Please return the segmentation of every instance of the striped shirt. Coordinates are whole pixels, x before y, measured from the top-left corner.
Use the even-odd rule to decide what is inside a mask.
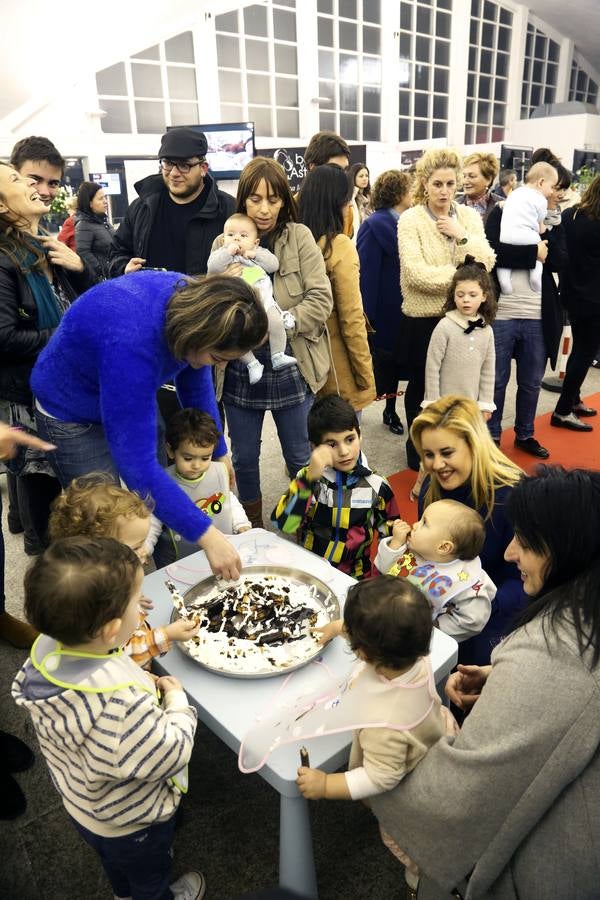
[[[119,651],[104,661],[98,660],[98,668],[92,677],[85,678],[75,689],[58,686],[38,672],[30,660],[25,663],[12,684],[12,697],[30,713],[39,743],[55,785],[69,814],[80,824],[95,834],[110,837],[126,835],[171,818],[179,805],[180,793],[170,780],[186,766],[192,753],[196,723],[195,711],[190,707],[183,691],[167,692],[162,707],[158,702],[152,679],[125,654]],[[55,646],[53,639],[42,636],[39,641]],[[32,652],[43,645],[36,642]]]

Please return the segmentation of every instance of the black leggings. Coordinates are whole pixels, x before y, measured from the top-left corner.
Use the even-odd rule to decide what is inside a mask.
[[[571,321],[573,344],[571,353],[568,360],[562,390],[555,411],[558,415],[567,416],[580,401],[580,389],[598,349],[600,338],[600,318],[591,318],[578,321]]]

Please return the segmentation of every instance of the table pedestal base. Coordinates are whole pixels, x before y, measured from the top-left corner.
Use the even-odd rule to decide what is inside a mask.
[[[308,803],[302,796],[292,797],[280,795],[280,841],[279,864],[279,882],[281,886],[297,892],[303,897],[318,899],[318,893],[311,834]]]

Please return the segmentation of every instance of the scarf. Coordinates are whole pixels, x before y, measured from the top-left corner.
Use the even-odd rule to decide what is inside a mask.
[[[52,330],[57,327],[62,316],[61,308],[52,286],[43,272],[34,267],[35,259],[33,252],[27,250],[19,261],[26,281],[33,295],[37,310],[38,323],[38,330]]]

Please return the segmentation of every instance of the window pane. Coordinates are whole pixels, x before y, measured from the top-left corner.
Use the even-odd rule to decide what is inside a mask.
[[[531,60],[527,59],[524,60],[523,79],[525,82],[529,82],[531,77]]]
[[[340,114],[340,134],[347,140],[358,140],[358,120],[357,116]]]
[[[277,9],[273,9],[273,18],[274,38],[292,42],[296,42],[296,18],[295,13]]]
[[[556,42],[549,40],[548,59],[554,62],[558,62],[559,60],[560,50],[559,46]]]
[[[467,97],[475,97],[475,77],[472,73],[468,75],[467,90]]]
[[[402,2],[400,10],[400,27],[405,30],[409,31],[412,30],[412,17],[413,9],[412,5],[406,2]]]
[[[546,67],[546,81],[548,85],[555,86],[557,79],[557,74],[558,66],[550,63],[548,63]]]
[[[500,23],[504,25],[512,25],[512,13],[508,10],[500,6]]]
[[[435,65],[449,66],[449,55],[450,43],[439,40],[435,42]]]
[[[127,96],[127,89],[124,63],[121,62],[96,73],[96,83],[98,94],[104,94]]]
[[[339,16],[344,18],[357,19],[357,7],[356,0],[339,0],[339,4],[338,6],[339,12]]]
[[[252,5],[243,9],[244,30],[246,34],[263,37],[267,37],[267,29],[266,8],[262,6]]]
[[[433,122],[432,127],[432,138],[447,138],[447,123],[443,122]]]
[[[363,5],[363,21],[379,24],[381,20],[380,0],[364,0]]]
[[[448,104],[447,97],[443,96],[434,96],[433,103],[433,118],[438,119],[447,119],[447,102]]]
[[[333,47],[333,20],[328,18],[318,17],[318,46]]]
[[[199,124],[198,107],[197,103],[192,103],[176,102],[170,104],[171,122],[171,126],[181,126]]]
[[[498,101],[506,101],[506,92],[507,82],[502,79],[496,79],[494,86],[494,99]]]
[[[493,124],[497,126],[504,126],[505,122],[505,106],[501,105],[495,104],[493,108]]]
[[[414,117],[425,118],[429,116],[429,95],[425,94],[415,93],[414,98]]]
[[[479,41],[479,25],[478,20],[472,19],[470,25],[470,33],[469,37],[470,43],[474,45],[478,45]]]
[[[535,57],[539,59],[545,59],[546,55],[546,50],[547,38],[539,32],[535,37],[534,53]]]
[[[332,14],[333,10],[333,0],[318,0],[317,5],[318,12],[321,13]]]
[[[379,114],[381,110],[381,104],[380,102],[381,98],[380,91],[378,88],[366,87],[363,90],[363,113],[370,113]]]
[[[467,100],[466,105],[466,121],[471,122],[474,120],[474,100]]]
[[[345,50],[357,50],[357,28],[355,24],[339,21],[339,48]]]
[[[380,53],[380,29],[378,28],[363,26],[363,52],[378,54]]]
[[[483,18],[493,22],[496,20],[496,12],[497,8],[495,4],[490,2],[488,0],[484,0],[483,7]]]
[[[358,109],[357,89],[355,85],[345,85],[341,84],[339,91],[340,101],[339,106],[341,111],[357,111]]]
[[[430,35],[431,31],[431,13],[430,9],[418,6],[417,8],[416,27],[417,32],[426,35]]]
[[[430,58],[430,42],[429,38],[418,36],[417,35],[415,45],[415,60],[422,62],[429,62]]]
[[[164,110],[164,106],[162,102],[158,102],[137,100],[135,103],[135,109],[137,124],[137,129],[139,133],[149,133],[162,134],[166,129]]]
[[[276,78],[276,102],[278,106],[298,106],[298,84],[297,79],[290,79]]]
[[[335,113],[327,112],[320,112],[319,119],[319,126],[321,130],[337,131],[336,118]]]
[[[418,90],[428,91],[430,88],[430,66],[415,65],[415,88]]]
[[[533,65],[532,74],[532,81],[538,83],[542,83],[543,79],[543,63],[538,61],[534,61]]]
[[[414,140],[423,140],[428,138],[429,123],[426,121],[415,120],[413,130]]]
[[[190,69],[167,66],[169,95],[171,99],[186,100],[197,100],[197,95],[195,73],[195,69]]]
[[[129,105],[127,101],[102,99],[101,104],[102,108],[107,114],[101,121],[101,128],[104,133],[123,133],[128,134],[132,132],[129,109]]]
[[[334,105],[335,97],[335,86],[333,83],[320,81],[319,84],[319,97],[327,99]]]
[[[480,0],[471,0],[471,15],[475,17],[479,16],[480,14]]]
[[[279,136],[296,137],[299,135],[299,116],[297,111],[289,110],[277,110],[276,116],[277,120],[277,131]]]
[[[510,29],[506,28],[498,28],[498,40],[497,44],[499,50],[508,51],[510,50],[510,39],[511,33]]]
[[[488,77],[480,75],[479,79],[478,92],[479,97],[485,99],[490,99],[491,83],[491,79]]]
[[[411,59],[411,35],[407,33],[401,33],[400,38],[399,51],[400,49],[400,57],[404,59]]]
[[[493,53],[489,50],[482,50],[480,57],[480,71],[484,74],[490,74],[492,70],[493,58]]]
[[[437,8],[440,9],[451,10],[452,8],[452,0],[437,0]]]
[[[238,16],[236,11],[215,16],[215,26],[218,31],[237,33],[238,31]]]
[[[465,144],[473,144],[473,128],[471,124],[467,124],[465,128]]]
[[[160,67],[156,66],[146,65],[139,63],[131,63],[134,96],[141,97],[152,97],[161,98],[163,95]]]
[[[339,77],[340,81],[345,83],[354,84],[358,83],[358,64],[357,57],[343,54],[340,54],[339,59],[339,68],[340,66]]]
[[[362,138],[366,141],[380,141],[380,118],[377,116],[363,116],[363,133]]]
[[[444,69],[434,68],[434,91],[437,93],[448,93],[448,71]]]
[[[319,76],[323,78],[335,78],[334,57],[333,52],[318,50],[319,68]]]
[[[533,85],[531,89],[530,98],[530,105],[535,108],[541,104],[541,86]]]
[[[243,107],[234,105],[220,104],[221,114],[221,120],[223,123],[241,121],[245,118]]]
[[[490,103],[479,101],[477,109],[477,122],[482,124],[486,124],[489,122],[490,110]]]
[[[505,54],[498,53],[496,57],[496,75],[504,77],[507,76],[508,70],[508,56]]]
[[[230,72],[219,70],[219,80],[220,100],[223,102],[232,102],[237,103],[241,102],[242,93],[241,89],[240,72]]]
[[[216,37],[218,65],[234,68],[240,68],[239,41],[237,37],[231,37],[217,34]]]
[[[188,63],[192,64],[195,62],[194,57],[193,40],[191,31],[187,31],[165,41],[165,53],[167,61],[171,62]]]
[[[271,112],[269,108],[249,106],[249,120],[255,122],[256,133],[261,136],[271,136],[273,132],[271,121]]]
[[[398,137],[399,141],[408,141],[410,138],[410,119],[399,119],[399,135]]]
[[[449,14],[438,11],[436,18],[436,30],[435,32],[437,37],[441,37],[450,38],[451,19]]]
[[[158,61],[160,58],[159,48],[157,44],[153,46],[145,49],[138,53],[132,55],[132,59],[140,59],[153,60]]]
[[[249,103],[267,103],[271,102],[270,95],[270,80],[268,76],[264,75],[256,75],[250,74],[247,76],[248,94],[248,99]]]
[[[296,48],[288,45],[274,44],[275,54],[275,72],[283,74],[297,74],[297,52]]]
[[[381,57],[370,57],[366,55],[362,57],[363,67],[363,80],[365,83],[376,84],[381,84]]]
[[[245,43],[246,59],[246,67],[251,70],[269,71],[268,50],[268,43],[256,40],[246,39]]]
[[[399,91],[399,111],[401,116],[408,116],[410,113],[410,103],[411,93],[408,91]]]
[[[494,47],[495,31],[495,27],[492,25],[484,22],[482,25],[481,34],[481,42],[482,46],[493,48]]]

